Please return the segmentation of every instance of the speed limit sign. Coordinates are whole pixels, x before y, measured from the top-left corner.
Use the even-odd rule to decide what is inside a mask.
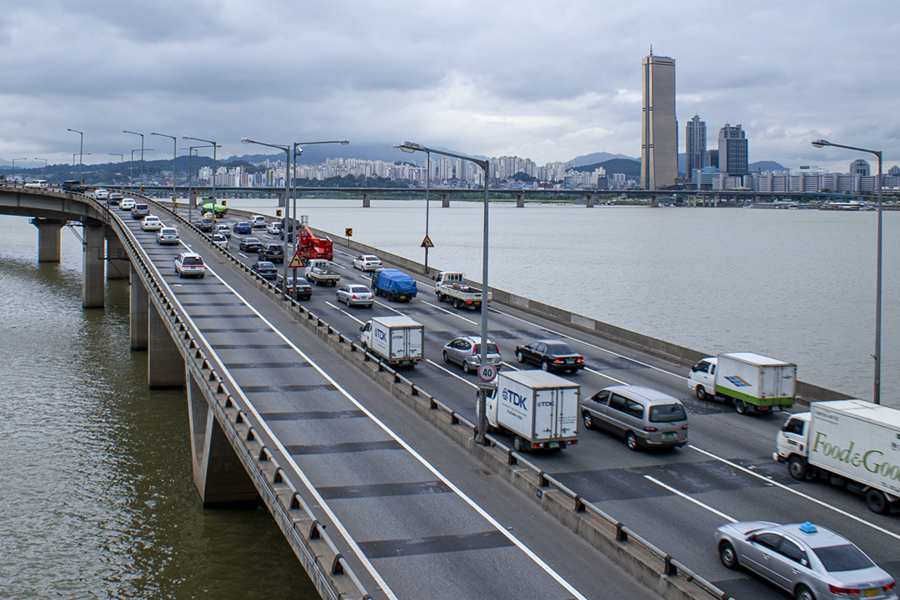
[[[497,367],[493,364],[485,363],[487,364],[482,364],[478,367],[477,372],[479,379],[483,382],[487,383],[492,381],[496,378],[498,371]]]

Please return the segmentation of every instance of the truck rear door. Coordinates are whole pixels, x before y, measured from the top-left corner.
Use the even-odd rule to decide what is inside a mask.
[[[534,427],[534,440],[556,440],[574,437],[576,433],[578,409],[578,399],[574,389],[549,388],[535,390]]]

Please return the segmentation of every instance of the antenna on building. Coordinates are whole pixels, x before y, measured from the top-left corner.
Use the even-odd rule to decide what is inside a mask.
[[[652,43],[650,46],[650,50],[649,55],[652,56]]]

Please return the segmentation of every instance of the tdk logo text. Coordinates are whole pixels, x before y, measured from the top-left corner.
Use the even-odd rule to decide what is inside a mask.
[[[502,396],[502,400],[522,409],[527,410],[528,397],[517,393],[509,389],[503,389]]]
[[[378,329],[374,330],[375,338],[381,340],[385,340],[387,336],[385,331]]]

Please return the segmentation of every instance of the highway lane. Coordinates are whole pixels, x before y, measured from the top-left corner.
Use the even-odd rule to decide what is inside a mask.
[[[507,360],[505,368],[520,368],[513,359],[514,345],[540,337],[565,337],[588,359],[586,372],[571,376],[582,385],[582,394],[590,394],[602,387],[618,383],[646,385],[681,398],[691,415],[690,447],[670,452],[629,452],[620,439],[595,431],[581,431],[579,445],[562,453],[528,456],[534,463],[695,570],[729,590],[752,591],[762,597],[781,595],[748,576],[728,571],[719,565],[713,544],[713,529],[727,520],[767,519],[782,522],[809,520],[841,532],[859,544],[879,563],[900,580],[900,529],[897,517],[881,517],[868,511],[861,499],[847,492],[820,484],[796,483],[788,477],[785,467],[771,460],[775,434],[785,415],[740,416],[729,406],[695,399],[686,386],[684,368],[509,307],[496,305],[490,311],[490,334]],[[418,277],[420,294],[411,304],[379,301],[373,309],[348,309],[335,303],[332,288],[316,288],[308,306],[339,330],[353,337],[354,329],[372,315],[405,314],[425,324],[427,362],[403,375],[474,422],[475,375],[465,375],[459,367],[444,364],[439,357],[442,344],[458,334],[479,332],[479,314],[436,303],[428,280]],[[349,267],[352,256],[336,244],[336,263],[343,268],[343,279],[365,283],[363,275]]]
[[[253,413],[271,431],[317,491],[307,499],[328,523],[336,542],[338,529],[345,529],[356,542],[361,560],[352,559],[351,547],[338,543],[375,597],[420,598],[560,598],[601,597],[597,590],[613,590],[615,595],[642,598],[655,597],[611,561],[562,527],[504,480],[490,474],[465,451],[422,424],[420,418],[354,369],[348,369],[342,358],[273,301],[271,297],[198,236],[181,226],[182,243],[201,253],[211,270],[203,280],[178,279],[171,264],[182,247],[156,245],[154,232],[140,232],[139,221],[122,220],[133,231],[198,330],[215,348],[215,360],[228,367],[234,381],[226,383],[254,407]],[[284,465],[300,487],[301,476]]]

